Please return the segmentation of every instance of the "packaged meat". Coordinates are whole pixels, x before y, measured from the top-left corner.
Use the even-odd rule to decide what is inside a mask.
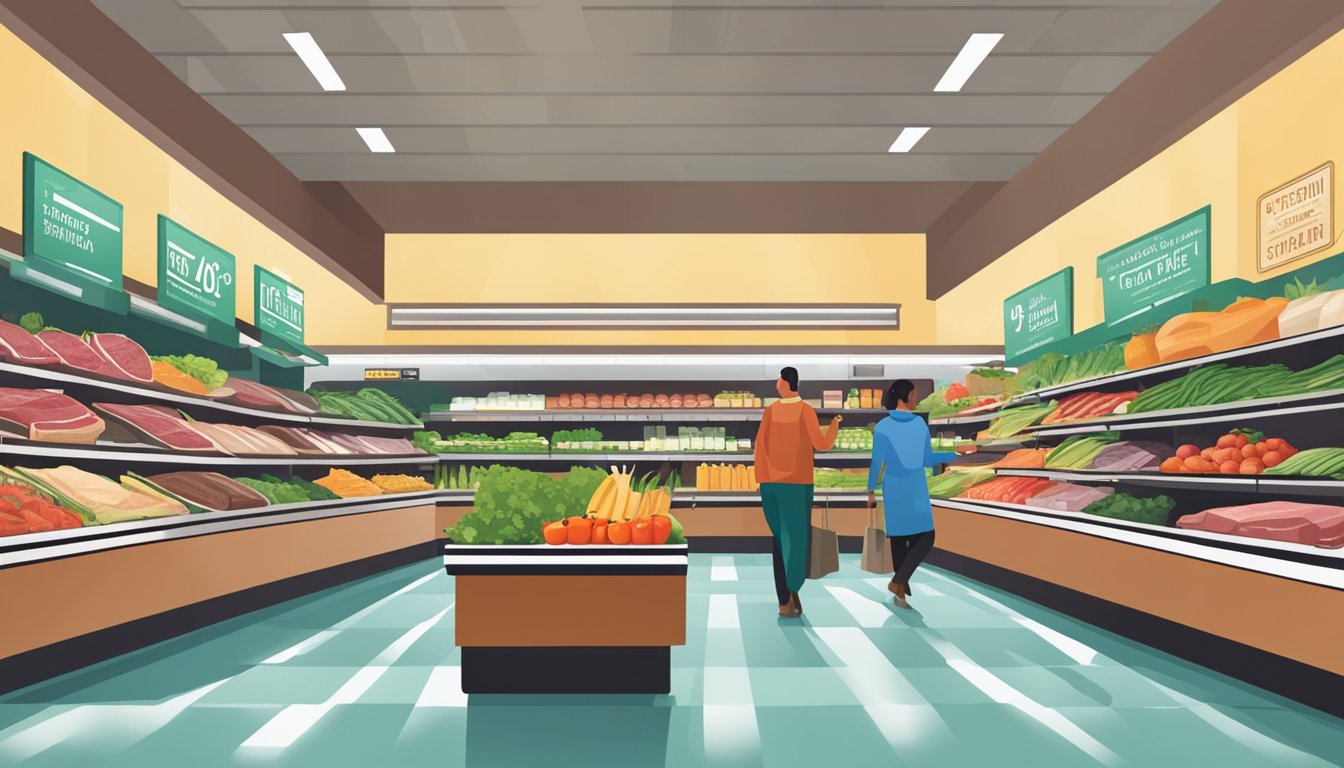
[[[61,466],[53,469],[23,469],[17,470],[39,484],[41,490],[49,492],[60,505],[103,524],[140,519],[188,514],[187,508],[179,502],[160,497],[156,498],[130,490],[104,477],[70,466]]]
[[[30,365],[54,365],[61,363],[61,358],[38,337],[19,326],[0,320],[0,359],[12,363]]]
[[[1344,548],[1344,507],[1330,505],[1280,501],[1274,501],[1247,505],[1216,508],[1179,518],[1175,524],[1180,528],[1259,538],[1329,548]]]
[[[1114,489],[1092,487],[1069,483],[1061,483],[1038,493],[1030,498],[1030,506],[1043,509],[1074,512],[1080,512],[1093,503],[1114,493]]]
[[[1157,471],[1164,460],[1175,456],[1175,450],[1170,446],[1163,443],[1151,441],[1126,441],[1107,446],[1094,459],[1089,468],[1095,471],[1122,472]]]
[[[37,334],[43,343],[59,356],[62,364],[79,372],[99,376],[112,376],[104,359],[78,336],[57,329],[46,329]]]
[[[267,507],[269,502],[262,494],[230,478],[216,472],[178,471],[148,476],[148,480],[170,493],[207,508],[221,511]]]
[[[142,405],[127,405],[107,403],[94,403],[93,407],[127,428],[143,442],[179,451],[210,452],[217,450],[214,443],[193,429],[177,411],[164,406]]]
[[[86,445],[93,444],[105,429],[105,422],[81,403],[63,394],[44,390],[32,390],[0,387],[0,430],[36,441]]]
[[[137,343],[125,335],[113,333],[88,333],[86,338],[90,347],[95,351],[108,363],[107,372],[114,377],[142,384],[153,384],[152,362],[144,349]]]

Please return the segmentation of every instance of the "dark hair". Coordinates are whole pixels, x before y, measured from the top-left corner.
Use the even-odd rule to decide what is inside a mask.
[[[907,402],[915,388],[911,380],[896,380],[887,390],[884,395],[882,401],[883,408],[890,410],[895,410],[900,402]]]
[[[799,385],[799,374],[795,367],[785,367],[780,372],[780,378],[789,384],[792,391],[797,392]]]

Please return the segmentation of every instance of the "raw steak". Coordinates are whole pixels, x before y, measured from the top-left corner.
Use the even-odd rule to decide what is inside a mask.
[[[269,501],[258,492],[221,474],[210,472],[179,471],[150,476],[148,479],[167,491],[210,509],[219,510],[232,510],[264,507],[269,505]]]
[[[118,378],[145,384],[153,384],[152,363],[146,351],[137,343],[128,337],[121,334],[109,333],[89,333],[88,338],[89,345],[108,363],[108,373]]]
[[[241,406],[305,415],[311,415],[317,413],[319,409],[315,400],[303,393],[277,389],[251,380],[230,376],[223,386],[236,392],[227,401]]]
[[[0,320],[0,358],[10,363],[38,365],[51,365],[61,363],[61,358],[40,339],[19,326]]]
[[[331,453],[318,442],[312,439],[295,428],[270,425],[259,426],[257,430],[283,442],[301,454],[314,455]]]
[[[108,369],[109,365],[104,359],[78,336],[67,332],[48,328],[40,333],[39,337],[51,350],[57,354],[64,365],[86,373],[109,376],[113,375]]]
[[[297,452],[273,437],[245,427],[199,422],[188,422],[191,428],[212,442],[219,450],[236,455],[293,455]]]
[[[1329,505],[1276,501],[1240,506],[1217,508],[1182,517],[1176,521],[1177,527],[1332,548],[1344,547],[1344,507]]]
[[[84,405],[63,394],[42,390],[0,388],[0,429],[32,440],[76,444],[93,444],[105,429],[105,423]]]
[[[214,444],[193,429],[175,410],[163,406],[141,405],[126,405],[106,403],[93,403],[94,408],[124,424],[135,434],[148,443],[176,450],[208,452],[215,450]]]

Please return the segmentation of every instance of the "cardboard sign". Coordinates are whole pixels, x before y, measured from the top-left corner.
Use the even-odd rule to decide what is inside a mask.
[[[1257,202],[1258,216],[1258,270],[1263,273],[1331,247],[1335,239],[1333,227],[1333,162],[1327,163],[1261,196]]]

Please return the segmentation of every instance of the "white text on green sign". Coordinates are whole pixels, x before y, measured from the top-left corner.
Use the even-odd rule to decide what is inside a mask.
[[[159,220],[159,300],[166,305],[198,312],[232,326],[236,312],[235,259],[233,255],[217,247],[161,214]]]
[[[1209,284],[1210,244],[1210,209],[1206,207],[1099,257],[1097,274],[1103,282],[1104,313],[1108,324],[1114,324],[1138,315],[1160,304]]]
[[[123,217],[122,206],[107,196],[31,154],[24,152],[24,256],[57,264],[119,291],[122,285],[123,239],[122,227]]]

